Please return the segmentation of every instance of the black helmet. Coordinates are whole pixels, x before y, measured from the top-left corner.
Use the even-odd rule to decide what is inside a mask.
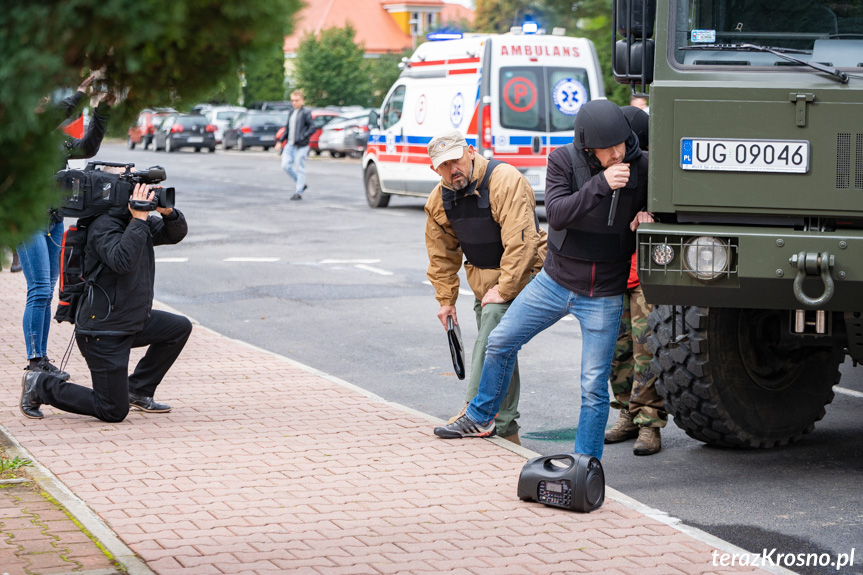
[[[590,100],[577,113],[574,124],[574,145],[578,150],[610,148],[628,140],[632,133],[630,125],[620,108],[610,100]]]
[[[648,137],[649,115],[643,110],[635,106],[623,106],[621,109],[629,122],[632,130],[637,135],[639,142],[639,147],[643,150],[648,150]]]

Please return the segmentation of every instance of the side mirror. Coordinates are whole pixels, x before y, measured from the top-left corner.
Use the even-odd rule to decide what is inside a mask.
[[[613,72],[616,82],[624,84],[629,84],[633,81],[639,82],[644,86],[653,82],[653,76],[655,52],[655,45],[653,39],[648,39],[630,42],[624,40],[616,41],[613,56]]]
[[[380,129],[378,112],[374,110],[369,112],[369,126],[375,127]]]
[[[615,5],[615,16],[617,32],[621,37],[636,39],[653,37],[656,12],[656,0],[616,0]]]

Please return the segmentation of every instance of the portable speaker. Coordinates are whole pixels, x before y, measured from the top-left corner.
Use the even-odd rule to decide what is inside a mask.
[[[605,486],[603,469],[599,460],[592,456],[584,454],[560,454],[533,458],[526,463],[520,474],[517,492],[520,500],[533,500],[551,506],[582,512],[590,512],[600,507],[604,501]],[[558,465],[553,462],[563,462],[565,465]]]

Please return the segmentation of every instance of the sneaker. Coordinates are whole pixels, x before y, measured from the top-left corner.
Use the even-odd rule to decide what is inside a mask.
[[[17,252],[13,251],[13,260],[11,264],[10,271],[11,273],[21,272],[22,270]]]
[[[434,429],[434,434],[439,437],[447,439],[470,437],[488,437],[493,435],[495,430],[495,424],[493,420],[485,427],[471,420],[467,415],[464,415],[454,422]]]
[[[41,359],[35,368],[26,367],[28,370],[44,372],[57,377],[65,381],[70,380],[70,374],[58,368],[51,363],[50,359],[46,356]]]
[[[292,200],[300,200],[302,199],[302,195],[298,193],[296,193],[289,199]]]
[[[470,403],[466,401],[459,413],[448,420],[448,423],[453,423],[460,418],[465,415],[467,407]]]
[[[636,455],[651,455],[661,451],[661,443],[660,428],[652,427],[640,427],[638,434],[638,438],[634,445],[633,452]]]
[[[639,436],[639,427],[633,423],[631,414],[628,409],[620,410],[620,415],[618,420],[613,427],[605,432],[604,441],[605,444],[615,443],[635,438]]]
[[[169,405],[156,402],[153,397],[149,397],[135,394],[130,392],[129,395],[130,408],[150,413],[161,413],[170,412],[172,408]]]
[[[21,413],[28,418],[33,419],[41,419],[44,417],[42,412],[39,408],[43,404],[35,390],[36,385],[43,372],[26,370],[22,378],[22,392],[19,405]]]

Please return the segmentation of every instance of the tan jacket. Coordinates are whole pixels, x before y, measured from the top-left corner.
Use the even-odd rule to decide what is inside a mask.
[[[489,182],[490,204],[494,220],[501,226],[501,237],[504,248],[500,269],[479,269],[465,262],[467,280],[476,298],[480,301],[488,290],[499,284],[499,295],[507,301],[512,301],[528,283],[531,273],[539,273],[546,251],[546,232],[536,227],[534,193],[526,178],[515,168],[507,164],[501,164],[493,171]],[[459,288],[458,272],[463,262],[462,250],[444,210],[442,198],[442,184],[438,183],[425,204],[427,217],[425,240],[429,256],[428,277],[436,292],[436,298],[441,306],[456,304]],[[482,181],[489,161],[476,153],[471,181]]]

